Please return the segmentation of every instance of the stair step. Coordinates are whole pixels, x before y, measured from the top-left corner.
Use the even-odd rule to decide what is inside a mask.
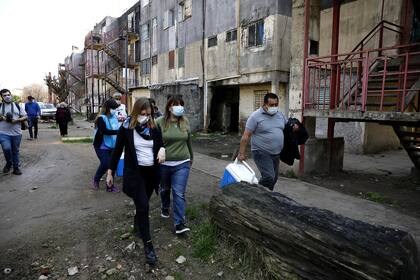
[[[407,131],[399,130],[401,131],[397,132],[403,136],[408,136],[413,137],[420,138],[420,132],[416,131],[418,132]]]

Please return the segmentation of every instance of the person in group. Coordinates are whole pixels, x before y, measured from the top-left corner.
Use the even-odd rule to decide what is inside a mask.
[[[119,106],[114,99],[107,99],[103,104],[99,113],[95,120],[95,132],[93,144],[100,163],[93,180],[93,189],[98,190],[100,180],[109,168],[109,162],[111,158],[111,155],[115,147],[116,140],[118,131],[120,125],[117,118],[115,110]],[[106,192],[119,192],[118,188],[112,184],[106,187]]]
[[[166,151],[166,160],[161,166],[161,181],[160,186],[161,208],[161,217],[169,218],[170,196],[172,188],[173,210],[173,220],[176,234],[181,234],[191,230],[186,226],[185,219],[185,194],[190,170],[193,160],[193,153],[191,139],[191,133],[188,120],[184,115],[184,102],[181,95],[178,95],[169,97],[165,109],[165,114],[156,121],[162,133],[163,141]]]
[[[38,121],[41,115],[41,112],[40,107],[33,97],[32,96],[28,96],[28,98],[27,96],[28,102],[25,103],[25,109],[27,116],[29,132],[30,139],[29,137],[28,140],[30,140],[37,139],[38,135]]]
[[[123,177],[123,192],[133,199],[136,209],[136,214],[134,220],[134,228],[139,237],[143,239],[146,261],[149,265],[155,265],[157,261],[156,254],[153,247],[150,233],[149,218],[149,200],[154,190],[157,192],[159,184],[159,165],[165,161],[165,151],[162,140],[162,136],[153,119],[151,104],[147,98],[139,98],[135,103],[131,114],[122,125],[118,133],[115,148],[110,161],[110,167],[107,173],[107,185],[113,186],[113,174],[116,169],[121,155],[124,149],[125,155]]]
[[[251,114],[246,123],[245,130],[241,139],[238,157],[240,161],[246,160],[246,148],[250,139],[251,139],[251,148],[252,156],[261,174],[259,184],[271,190],[273,190],[278,178],[280,155],[284,142],[284,131],[287,121],[286,117],[278,110],[279,101],[278,96],[273,93],[267,93],[264,97],[264,103],[260,108]]]
[[[155,100],[153,98],[149,98],[149,100],[152,106],[153,112],[153,116],[156,120],[157,119],[163,115],[160,111],[156,104]]]
[[[6,162],[6,164],[3,169],[3,173],[8,174],[13,166],[13,174],[17,175],[21,175],[19,156],[19,149],[22,137],[21,124],[23,122],[27,119],[24,108],[20,108],[19,104],[12,101],[13,99],[10,90],[6,89],[0,90],[0,95],[2,99],[2,103],[0,105],[0,142]]]
[[[65,102],[61,102],[58,107],[56,113],[56,122],[59,127],[61,136],[64,137],[68,135],[68,123],[72,120],[71,113],[66,103]]]
[[[121,103],[122,95],[121,93],[117,92],[113,94],[113,98],[117,103],[119,105],[117,109],[116,107],[116,115],[121,125],[125,120],[127,118],[127,114],[126,105]]]

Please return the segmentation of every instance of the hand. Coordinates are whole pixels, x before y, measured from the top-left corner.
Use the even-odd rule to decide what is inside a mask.
[[[298,124],[294,124],[292,127],[293,132],[298,132],[299,130],[299,125]]]
[[[108,172],[107,174],[106,181],[107,186],[110,187],[113,185],[113,179],[112,172]]]
[[[244,161],[246,158],[245,154],[244,154],[240,152],[239,151],[238,157],[237,157],[239,161]]]
[[[191,158],[190,162],[190,166],[191,168],[193,164],[193,160]]]
[[[6,118],[4,116],[0,116],[0,121],[4,121]]]
[[[12,119],[11,122],[13,124],[15,124],[19,122],[18,120]]]
[[[166,158],[166,153],[165,148],[161,147],[159,150],[157,157],[159,165],[160,164],[162,163],[165,162]]]

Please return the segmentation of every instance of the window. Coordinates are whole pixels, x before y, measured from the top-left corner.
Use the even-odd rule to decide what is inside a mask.
[[[142,75],[149,74],[150,74],[150,59],[146,59],[141,62],[141,73]]]
[[[175,55],[174,51],[170,51],[168,54],[169,58],[169,64],[168,62],[169,68],[170,69],[174,69],[174,61]]]
[[[208,40],[208,48],[215,46],[217,46],[217,35],[215,36],[209,37]]]
[[[184,67],[185,65],[185,48],[179,48],[178,51],[178,68]]]
[[[152,21],[152,53],[157,53],[158,49],[157,42],[157,18],[153,18]]]
[[[319,53],[319,42],[314,40],[310,40],[310,46],[309,55],[318,55]]]
[[[226,42],[236,41],[237,37],[237,29],[232,29],[234,30],[227,31],[226,34]]]
[[[149,39],[150,35],[150,27],[149,23],[147,23],[142,25],[141,26],[141,41],[147,41],[145,40]]]
[[[257,90],[255,91],[254,92],[254,110],[256,110],[260,108],[264,103],[264,96],[269,92],[266,90]]]
[[[156,55],[152,57],[152,65],[154,65],[158,64],[158,56]]]
[[[141,0],[141,7],[143,7],[147,6],[150,2],[150,0]]]
[[[185,0],[181,2],[180,1],[178,8],[178,21],[183,21],[187,19],[192,16],[191,10],[191,0]]]
[[[174,13],[174,9],[170,9],[165,12],[164,23],[164,29],[166,29],[174,25],[175,23]]]
[[[259,46],[263,45],[264,37],[264,21],[262,20],[248,26],[248,46]]]

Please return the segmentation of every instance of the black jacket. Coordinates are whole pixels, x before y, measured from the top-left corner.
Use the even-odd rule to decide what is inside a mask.
[[[295,118],[289,118],[284,131],[284,145],[282,150],[280,154],[280,160],[289,165],[293,165],[295,159],[300,159],[300,155],[299,151],[298,146],[304,144],[309,137],[306,129],[300,121]],[[294,133],[292,128],[295,123],[299,126],[299,130]]]
[[[128,118],[119,129],[116,142],[116,145],[112,154],[110,165],[110,170],[116,170],[120,158],[124,149],[124,160],[123,183],[123,192],[132,198],[136,196],[136,191],[142,187],[141,182],[144,182],[138,169],[138,161],[136,151],[134,144],[134,134],[135,130],[129,128],[129,123],[130,119]],[[161,131],[157,128],[152,129],[151,133],[153,144],[154,167],[159,168],[157,157],[158,152],[161,147],[163,147],[163,143]],[[157,189],[159,185],[159,179],[157,176],[154,188]]]
[[[118,131],[119,130],[111,130],[107,129],[105,122],[102,117],[99,117],[97,120],[97,131],[94,139],[93,144],[95,148],[100,148],[101,145],[103,141],[103,136],[106,135],[117,135]]]

